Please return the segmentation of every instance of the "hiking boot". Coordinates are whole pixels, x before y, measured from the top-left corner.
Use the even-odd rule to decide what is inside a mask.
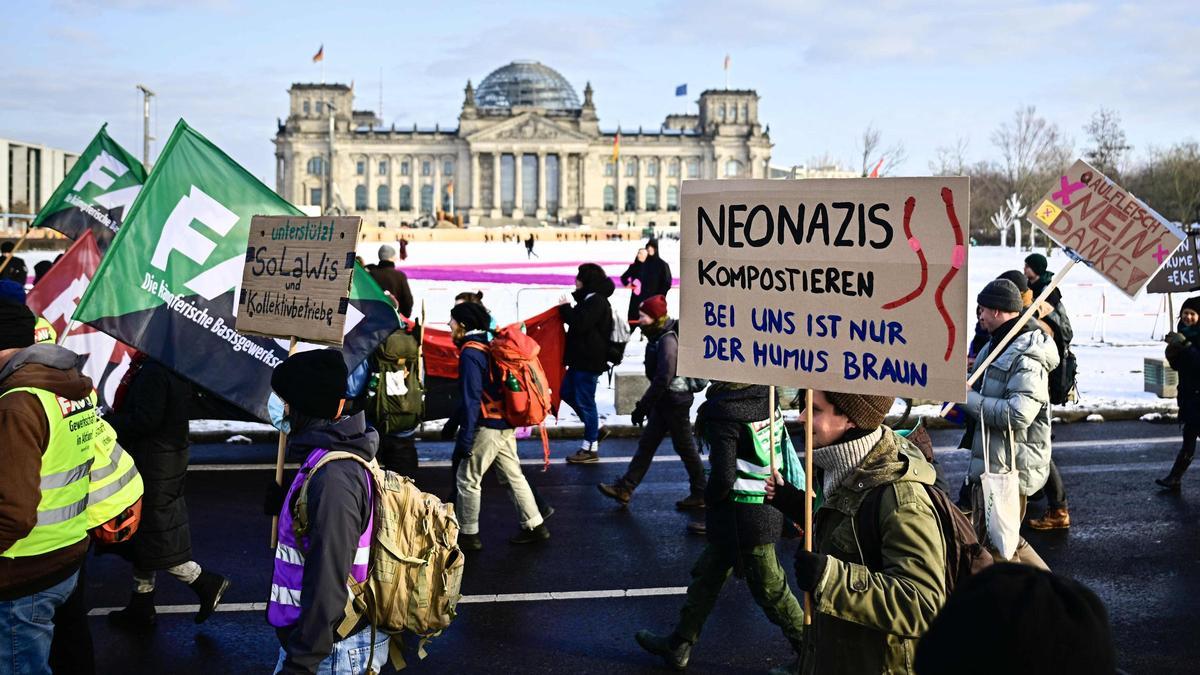
[[[1181,489],[1181,479],[1173,474],[1171,474],[1164,478],[1155,479],[1155,483],[1166,490],[1173,492],[1179,492]]]
[[[621,481],[611,484],[606,484],[602,483],[598,485],[599,491],[606,496],[615,500],[623,506],[627,505],[630,501],[633,493],[632,490],[625,486]]]
[[[686,529],[689,534],[704,536],[706,535],[706,523],[703,521],[693,521],[688,523]]]
[[[530,529],[524,529],[515,536],[509,540],[511,544],[520,545],[538,543],[549,539],[550,535],[544,523]]]
[[[667,636],[661,636],[646,630],[640,630],[635,635],[635,639],[640,646],[649,653],[660,656],[668,667],[677,671],[685,670],[689,661],[692,644],[673,635]]]
[[[574,454],[567,457],[566,462],[574,464],[590,464],[599,463],[598,451],[586,449],[581,449]]]
[[[694,510],[701,510],[705,508],[705,501],[703,495],[689,495],[688,497],[675,503],[676,509],[681,511]]]
[[[458,538],[458,545],[461,550],[465,552],[472,552],[481,550],[483,548],[481,539],[478,534],[467,534],[460,531]]]
[[[220,603],[222,597],[230,585],[230,580],[218,574],[206,571],[202,571],[198,577],[189,586],[200,600],[200,609],[193,621],[198,624],[203,622],[210,617]]]
[[[1067,508],[1064,507],[1048,509],[1042,518],[1028,521],[1028,526],[1035,530],[1044,530],[1067,529],[1070,525],[1070,518]]]
[[[109,624],[129,630],[146,630],[152,628],[156,621],[156,612],[154,602],[154,590],[143,593],[134,592],[127,607],[113,612],[108,615]]]

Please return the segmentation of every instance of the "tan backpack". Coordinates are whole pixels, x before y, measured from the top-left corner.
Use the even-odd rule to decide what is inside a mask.
[[[364,617],[372,629],[372,650],[367,663],[373,663],[376,631],[390,635],[389,658],[397,669],[404,669],[402,631],[408,631],[419,637],[418,656],[424,660],[426,644],[448,627],[456,615],[456,606],[461,597],[464,556],[457,544],[459,527],[453,506],[419,490],[410,478],[382,469],[375,460],[368,461],[350,452],[334,451],[326,454],[313,466],[299,491],[294,522],[298,541],[308,529],[306,505],[308,481],[320,467],[331,461],[348,459],[356,461],[368,469],[373,481],[374,528],[366,581],[360,583],[348,578],[349,596],[345,610],[345,618],[335,631],[338,640],[348,637]]]

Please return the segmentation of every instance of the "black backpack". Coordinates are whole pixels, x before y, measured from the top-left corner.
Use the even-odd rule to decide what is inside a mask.
[[[1042,319],[1051,329],[1056,348],[1060,359],[1059,365],[1049,373],[1048,381],[1049,387],[1049,399],[1051,404],[1058,405],[1066,404],[1069,400],[1072,392],[1076,386],[1077,362],[1075,355],[1070,349],[1069,321],[1059,324],[1059,318],[1066,315],[1053,313]]]
[[[945,587],[948,597],[958,584],[993,564],[992,555],[979,541],[972,523],[958,508],[946,492],[933,486],[922,484],[929,496],[945,539],[946,563]],[[881,536],[878,523],[883,490],[891,487],[890,483],[873,488],[865,497],[856,515],[856,522],[865,562],[868,568],[876,572],[882,569]]]

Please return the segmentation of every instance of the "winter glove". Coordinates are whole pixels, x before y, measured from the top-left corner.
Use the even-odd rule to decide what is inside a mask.
[[[631,420],[634,425],[640,427],[643,425],[647,416],[647,413],[643,406],[639,403],[631,413]]]
[[[444,424],[439,433],[439,436],[442,441],[450,441],[455,439],[459,425],[455,419],[451,418]]]
[[[796,552],[795,567],[795,572],[798,586],[803,590],[810,593],[814,591],[820,581],[828,561],[826,555],[814,553],[801,549]]]
[[[1185,345],[1189,342],[1186,337],[1180,333],[1172,331],[1166,334],[1164,341],[1168,344],[1181,346]]]
[[[264,495],[263,504],[263,514],[269,516],[279,516],[286,496],[286,491],[284,487],[278,484],[272,479],[267,483]]]

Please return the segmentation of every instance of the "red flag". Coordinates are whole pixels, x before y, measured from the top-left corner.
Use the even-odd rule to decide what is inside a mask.
[[[85,324],[69,324],[81,296],[95,274],[100,262],[101,256],[92,231],[88,229],[83,236],[79,237],[63,256],[43,277],[28,295],[26,303],[33,312],[51,322],[59,336],[58,344],[88,358],[81,371],[91,379],[102,403],[111,407],[118,387],[136,352],[133,348]],[[70,325],[70,331],[63,335]]]
[[[876,165],[869,175],[869,178],[879,178],[879,172],[884,160],[882,156]]]
[[[323,60],[323,44],[321,44],[318,51],[312,58],[312,62],[315,63],[319,62]]]
[[[538,359],[546,375],[551,392],[551,412],[557,416],[561,400],[561,387],[566,368],[564,363],[566,334],[565,326],[555,306],[525,321],[526,333],[538,343],[540,348]],[[459,350],[453,343],[450,332],[426,327],[423,331],[423,347],[426,375],[430,377],[456,379],[458,375]]]

